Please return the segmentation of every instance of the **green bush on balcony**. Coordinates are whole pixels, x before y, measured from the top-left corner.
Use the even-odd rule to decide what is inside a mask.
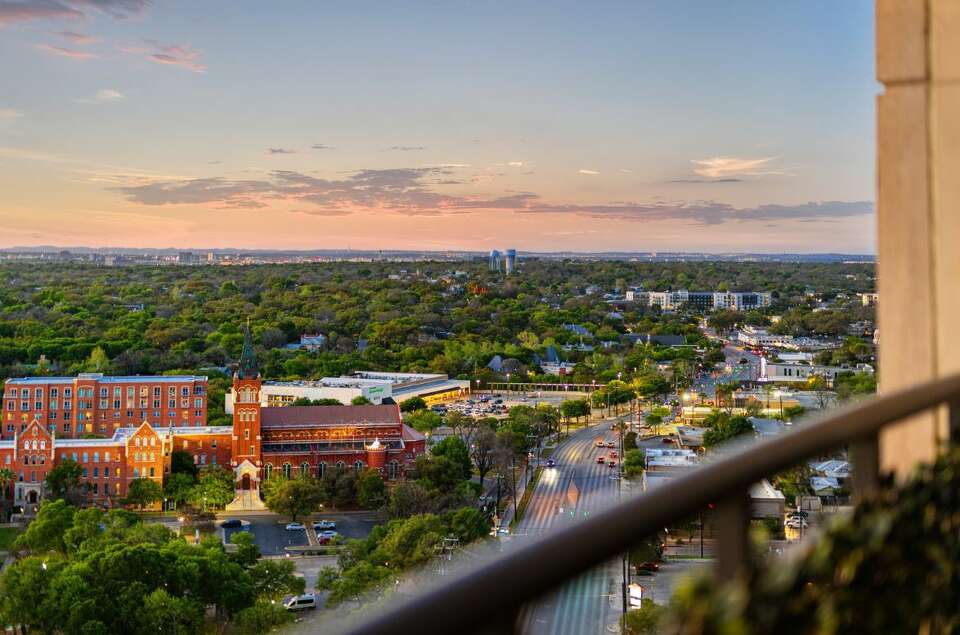
[[[943,633],[960,631],[960,450],[953,450],[900,486],[887,482],[875,499],[859,505],[850,516],[836,518],[825,527],[818,540],[796,553],[783,558],[757,560],[748,578],[738,583],[719,584],[707,576],[691,580],[675,592],[662,632],[682,634],[735,633],[819,634],[824,633]]]

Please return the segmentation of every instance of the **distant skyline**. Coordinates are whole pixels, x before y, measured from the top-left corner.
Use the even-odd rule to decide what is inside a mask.
[[[147,0],[0,0],[0,178],[0,247],[40,245],[165,248],[428,250],[616,251],[874,253],[874,131],[873,4],[870,0],[781,4],[748,2],[610,2],[362,3],[151,2]]]

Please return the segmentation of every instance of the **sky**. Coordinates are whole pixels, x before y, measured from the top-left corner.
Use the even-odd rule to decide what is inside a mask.
[[[0,0],[0,247],[40,245],[118,247],[454,250],[792,252],[874,253],[875,96],[872,0],[567,2],[487,1],[295,2],[120,0]]]

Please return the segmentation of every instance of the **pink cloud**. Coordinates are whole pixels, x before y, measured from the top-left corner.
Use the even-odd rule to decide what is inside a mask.
[[[176,44],[168,45],[162,44],[154,40],[144,40],[150,47],[133,46],[120,47],[120,50],[128,54],[139,55],[154,63],[179,66],[198,73],[206,72],[206,65],[199,61],[201,51],[196,50],[187,45]]]
[[[98,38],[73,31],[66,30],[57,32],[55,33],[77,45],[85,45],[94,43],[98,41]]]
[[[92,53],[64,48],[62,47],[45,44],[37,44],[36,48],[45,52],[60,56],[81,60],[99,57]]]
[[[46,19],[67,19],[76,20],[86,17],[86,11],[91,9],[108,15],[116,19],[123,19],[141,14],[150,5],[150,0],[15,0],[0,2],[0,26],[26,21]]]

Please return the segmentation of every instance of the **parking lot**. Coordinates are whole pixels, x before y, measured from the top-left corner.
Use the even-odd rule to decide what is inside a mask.
[[[565,401],[577,399],[588,399],[590,394],[575,391],[561,392],[550,392],[532,391],[528,392],[508,391],[502,391],[494,393],[475,393],[468,398],[449,401],[436,408],[438,410],[457,411],[472,417],[501,417],[506,415],[510,407],[521,405],[534,407],[541,402],[557,407]]]
[[[288,519],[271,514],[244,515],[238,514],[229,516],[244,521],[244,529],[224,528],[226,541],[229,541],[232,534],[241,531],[249,531],[254,536],[254,540],[263,555],[267,556],[284,554],[287,546],[305,546],[309,544],[306,530],[295,530],[289,531],[285,529]],[[337,525],[336,530],[343,538],[365,538],[377,523],[372,514],[323,514],[322,519],[335,521]],[[309,528],[313,521],[307,522],[302,523]],[[320,516],[313,520],[320,520]]]

